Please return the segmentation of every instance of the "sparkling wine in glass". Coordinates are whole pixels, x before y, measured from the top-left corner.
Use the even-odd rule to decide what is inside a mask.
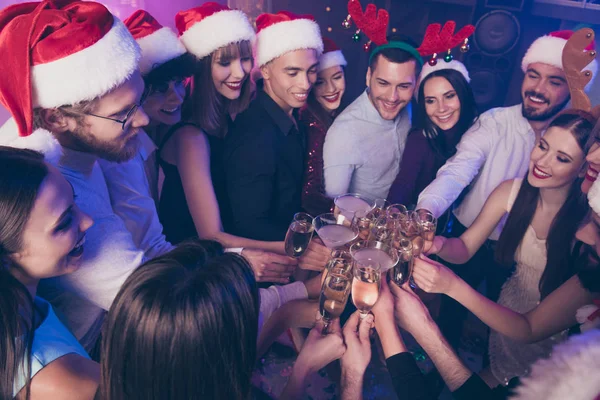
[[[361,319],[367,316],[377,301],[379,296],[381,275],[379,263],[372,259],[367,258],[360,261],[355,261],[354,270],[354,277],[352,283],[352,299],[355,306],[359,311]]]
[[[396,284],[400,286],[406,282],[411,278],[413,266],[413,257],[412,242],[405,238],[401,238],[397,243],[396,249],[398,250],[398,261],[391,271],[390,269],[391,277]]]
[[[423,247],[423,251],[426,252],[430,249],[433,244],[434,239],[437,227],[437,220],[434,216],[429,210],[423,209],[417,209],[413,215],[420,229],[421,235],[424,241]]]
[[[296,213],[293,220],[290,225],[286,234],[285,241],[285,251],[288,256],[293,257],[300,257],[307,249],[313,235],[314,227],[312,223],[313,217],[306,213]]]
[[[372,219],[374,219],[375,220],[381,216],[386,213],[386,210],[389,205],[389,203],[386,199],[380,198],[374,200],[374,206],[372,210],[371,209]]]
[[[362,211],[367,212],[372,210],[374,205],[372,200],[362,195],[354,193],[350,193],[338,196],[334,200],[334,213],[336,216],[341,214],[351,221],[354,219],[356,212]]]
[[[353,241],[358,237],[358,229],[356,225],[352,224],[352,220],[347,218],[342,214],[335,215],[335,214],[328,213],[319,215],[313,220],[313,224],[318,235],[325,245],[327,247],[332,250],[340,248]]]
[[[372,217],[371,211],[357,211],[354,218],[353,223],[358,229],[358,235],[361,240],[368,240],[375,221]]]
[[[319,304],[320,312],[325,324],[322,333],[325,335],[331,321],[340,317],[345,308],[351,288],[351,279],[346,275],[332,273],[328,273],[322,286]]]
[[[352,278],[352,274],[353,260],[349,252],[345,250],[333,250],[331,254],[331,258],[327,264],[322,278],[321,285],[323,283],[329,273],[348,276],[348,280]]]

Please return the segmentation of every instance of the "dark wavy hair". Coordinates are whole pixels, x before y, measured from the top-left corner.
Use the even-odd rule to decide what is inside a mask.
[[[161,65],[151,70],[148,74],[143,77],[146,87],[146,92],[152,92],[153,87],[169,83],[170,81],[183,80],[192,76],[195,68],[195,57],[189,53],[186,53]]]
[[[23,233],[38,194],[39,189],[49,172],[42,155],[37,152],[0,146],[0,317],[0,399],[13,399],[13,384],[17,375],[22,372],[26,378],[26,399],[30,397],[31,362],[24,362],[30,359],[35,327],[39,324],[32,310],[34,306],[32,297],[26,287],[11,274],[9,269],[15,266],[11,259],[12,255],[21,251],[23,244]]]
[[[424,90],[425,85],[431,78],[440,77],[446,79],[455,91],[460,103],[460,116],[456,126],[458,132],[457,142],[462,136],[478,119],[479,113],[472,89],[470,85],[461,73],[453,69],[442,69],[430,73],[420,84],[418,92],[418,101],[416,109],[415,117],[413,121],[413,130],[422,131],[426,137],[429,145],[436,153],[446,160],[456,153],[456,148],[446,148],[446,143],[443,136],[439,135],[439,127],[435,125],[431,119],[427,114],[426,110]]]
[[[185,242],[173,250],[144,264],[131,274],[120,290],[110,309],[103,332],[100,398],[105,400],[140,399],[248,399],[251,388],[250,380],[256,356],[259,305],[258,288],[251,267],[243,257],[230,253],[223,254],[221,245],[210,241]]]
[[[580,187],[583,178],[577,178],[571,185],[567,198],[552,221],[546,242],[547,262],[539,284],[541,298],[545,297],[576,273],[571,261],[571,251],[576,232],[588,212],[589,208],[586,196],[581,191]],[[495,257],[498,263],[507,266],[513,266],[515,253],[533,219],[539,200],[539,189],[532,186],[527,179],[524,179],[502,232],[498,241]],[[548,128],[557,127],[567,130],[573,135],[583,152],[587,154],[591,145],[589,138],[593,127],[587,116],[576,110],[559,114],[550,124]]]

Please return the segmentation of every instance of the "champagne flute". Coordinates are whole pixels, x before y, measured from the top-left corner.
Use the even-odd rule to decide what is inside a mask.
[[[434,239],[437,227],[437,220],[434,216],[429,210],[423,209],[419,209],[414,212],[413,216],[420,228],[421,236],[424,240],[423,251],[426,252],[430,249],[433,244]]]
[[[378,218],[376,219],[371,230],[371,234],[367,240],[373,240],[388,244],[392,239],[394,228],[390,229],[391,225],[393,228],[393,223],[392,219],[387,216],[387,214],[383,214]]]
[[[329,273],[328,274],[322,286],[319,303],[319,307],[321,315],[324,321],[324,326],[322,332],[323,336],[327,334],[328,327],[332,320],[340,317],[345,308],[351,288],[351,282],[349,277],[345,274]]]
[[[398,255],[399,259],[394,268],[390,271],[391,277],[396,284],[400,286],[406,282],[412,276],[413,258],[412,242],[405,238],[400,238],[396,243],[398,244],[394,247],[398,250]]]
[[[380,264],[370,258],[359,261],[355,261],[354,270],[353,268],[354,276],[352,283],[352,300],[356,308],[359,310],[361,319],[365,318],[369,313],[379,298],[381,273],[380,270]]]
[[[361,211],[371,211],[374,205],[373,201],[365,196],[355,193],[348,193],[335,197],[334,202],[334,214],[337,216],[341,214],[351,221],[354,219],[356,212]]]
[[[375,221],[372,217],[371,211],[357,211],[354,218],[353,223],[358,228],[359,236],[360,240],[367,240],[369,237]]]
[[[313,217],[306,213],[299,212],[295,214],[293,219],[289,226],[285,239],[285,251],[288,256],[297,258],[301,256],[306,250],[312,238],[314,230],[314,227],[312,223]]]
[[[386,199],[380,198],[374,200],[374,206],[372,210],[371,211],[373,220],[374,219],[376,219],[386,212],[387,207],[389,206],[389,202]]]
[[[324,282],[328,274],[330,273],[342,275],[346,275],[349,280],[352,276],[352,272],[353,260],[349,252],[345,250],[333,250],[331,254],[331,258],[327,264],[324,272],[322,277],[321,284]]]

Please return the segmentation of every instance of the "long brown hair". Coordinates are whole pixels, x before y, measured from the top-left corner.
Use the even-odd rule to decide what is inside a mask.
[[[251,376],[256,356],[259,307],[258,289],[251,267],[243,257],[230,253],[223,254],[221,245],[211,241],[185,242],[173,250],[142,265],[131,274],[121,288],[110,309],[103,332],[100,394],[96,397],[104,400],[163,399],[249,399],[251,387]]]
[[[546,242],[547,262],[539,284],[541,298],[545,297],[575,273],[574,269],[569,261],[574,237],[577,230],[588,211],[588,205],[586,197],[580,190],[582,178],[577,178],[571,185],[567,198],[552,221]],[[533,219],[540,198],[539,189],[532,186],[527,179],[524,179],[498,242],[495,257],[497,262],[506,266],[513,266],[515,253]],[[593,126],[587,117],[576,111],[570,111],[561,114],[552,121],[548,128],[558,127],[569,131],[574,137],[585,155],[591,145],[589,139]]]
[[[24,150],[0,146],[0,399],[13,399],[13,385],[18,374],[24,374],[26,399],[30,398],[31,352],[35,328],[39,324],[35,317],[37,313],[33,312],[33,300],[26,287],[9,272],[10,267],[18,268],[11,259],[12,255],[22,250],[23,242],[23,232],[38,194],[39,188],[48,174],[48,169],[41,154],[30,150]]]
[[[244,40],[226,46],[197,61],[190,88],[191,93],[183,111],[183,119],[195,123],[208,134],[220,137],[226,136],[228,127],[227,118],[229,114],[237,114],[245,110],[251,101],[255,86],[249,75],[242,87],[240,97],[232,102],[219,93],[215,87],[212,76],[212,65],[215,55],[220,51],[221,60],[228,61],[240,58],[252,57],[252,50],[250,41]]]

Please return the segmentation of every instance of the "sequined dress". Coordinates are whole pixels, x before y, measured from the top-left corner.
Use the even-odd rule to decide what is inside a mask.
[[[306,107],[300,111],[300,123],[305,127],[307,134],[307,145],[308,154],[306,158],[305,175],[305,179],[302,192],[302,208],[310,214],[314,216],[332,211],[334,201],[325,195],[323,172],[323,148],[327,129]]]
[[[515,257],[516,266],[513,274],[502,287],[498,303],[520,313],[525,313],[536,307],[540,301],[539,283],[547,261],[546,246],[546,241],[538,238],[534,229],[530,224],[516,252]],[[493,374],[498,381],[505,385],[514,377],[527,375],[532,364],[538,359],[548,357],[554,344],[563,340],[566,336],[561,333],[536,343],[530,344],[516,342],[499,333],[492,331],[490,335],[489,346],[490,366]],[[508,210],[511,209],[522,183],[522,179],[515,179],[513,184],[508,203]]]

